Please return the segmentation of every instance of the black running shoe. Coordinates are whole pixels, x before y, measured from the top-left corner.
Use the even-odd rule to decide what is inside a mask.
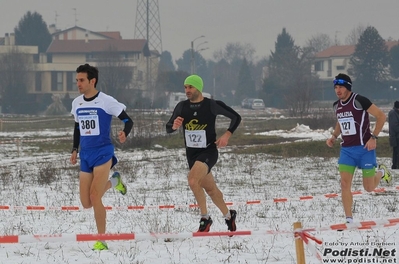
[[[210,230],[210,228],[213,222],[210,216],[207,220],[206,218],[201,218],[200,221],[200,225],[198,231],[199,232],[209,232]]]
[[[225,221],[228,227],[228,230],[233,232],[236,231],[236,225],[235,221],[237,213],[235,210],[230,210],[231,217],[228,221],[227,218]]]

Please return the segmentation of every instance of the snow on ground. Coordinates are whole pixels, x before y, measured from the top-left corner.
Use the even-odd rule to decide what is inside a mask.
[[[198,229],[199,221],[199,210],[188,207],[195,201],[186,181],[187,167],[183,150],[135,151],[116,151],[120,162],[115,169],[121,172],[128,186],[128,192],[125,197],[110,189],[103,198],[104,204],[120,208],[107,211],[107,233],[132,233],[143,235],[143,239],[108,242],[109,251],[95,252],[91,250],[93,242],[60,241],[56,236],[53,242],[38,242],[0,244],[0,263],[199,263],[296,263],[295,241],[292,230],[294,222],[300,221],[305,228],[316,228],[310,234],[321,240],[323,245],[316,245],[319,254],[325,253],[323,264],[335,258],[354,263],[397,263],[397,258],[391,258],[399,244],[398,226],[384,227],[380,225],[368,230],[351,229],[340,232],[330,229],[331,225],[343,223],[344,218],[340,198],[326,198],[324,194],[340,193],[337,159],[312,158],[306,157],[289,159],[269,156],[265,154],[249,155],[232,154],[228,148],[221,150],[219,160],[213,171],[218,185],[223,192],[226,201],[234,203],[229,207],[237,209],[237,229],[253,231],[253,235],[228,237],[224,236],[164,239],[148,239],[150,233],[164,233],[191,234]],[[69,154],[47,153],[36,156],[28,155],[24,143],[20,147],[18,156],[14,144],[2,144],[0,155],[2,161],[0,177],[0,204],[12,206],[10,210],[0,210],[0,234],[5,236],[14,235],[29,237],[35,234],[43,235],[96,233],[92,210],[66,211],[58,210],[63,206],[80,206],[77,174],[78,166],[69,166]],[[387,188],[384,192],[367,194],[362,188],[360,175],[357,171],[353,189],[361,192],[354,196],[354,216],[356,222],[373,220],[378,223],[398,217],[397,177],[392,186],[380,185]],[[330,131],[311,131],[307,126],[299,125],[291,131],[272,131],[263,134],[324,140],[330,135]],[[209,209],[214,222],[210,231],[227,231],[226,225],[220,213],[209,200]],[[369,255],[387,250],[387,256],[341,256],[345,250],[353,252],[363,249]],[[306,263],[321,263],[309,246],[305,246]],[[24,210],[29,205],[43,205],[47,210],[39,211]],[[45,137],[72,136],[65,133],[46,131]],[[145,210],[126,210],[128,205],[143,205]],[[179,205],[178,209],[155,209],[162,205]],[[55,178],[50,184],[43,183],[43,175]],[[285,202],[273,202],[273,198],[288,198]],[[314,199],[299,201],[300,196],[310,196]],[[28,133],[23,134],[13,133],[13,137],[25,137]],[[259,200],[259,204],[245,204],[254,200]],[[390,163],[389,159],[379,159],[380,162]],[[0,133],[0,137],[11,136]],[[32,133],[36,137],[44,136]]]

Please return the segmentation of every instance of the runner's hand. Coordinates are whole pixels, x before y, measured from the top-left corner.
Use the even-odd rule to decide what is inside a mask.
[[[173,130],[177,130],[182,124],[184,120],[185,119],[181,117],[179,116],[174,120],[172,128]]]
[[[126,140],[126,136],[124,131],[120,131],[118,134],[118,136],[120,143],[124,143]]]

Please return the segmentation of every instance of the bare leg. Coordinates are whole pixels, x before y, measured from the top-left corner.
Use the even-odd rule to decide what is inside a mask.
[[[106,229],[106,212],[104,206],[102,202],[102,197],[110,184],[108,180],[111,165],[112,161],[110,160],[106,163],[101,165],[94,168],[93,175],[93,180],[90,189],[90,200],[94,210],[94,215],[96,222],[98,233],[101,234],[105,233]]]
[[[345,214],[345,216],[349,216],[352,217],[352,213],[353,197],[351,188],[352,184],[353,175],[348,172],[340,172],[341,178],[341,189],[342,201]]]
[[[205,190],[207,193],[211,198],[214,204],[219,208],[223,215],[225,215],[229,212],[228,207],[227,207],[223,197],[223,194],[217,186],[214,180],[214,178],[211,172],[210,173],[206,175],[202,181],[201,185]]]
[[[198,205],[200,209],[201,214],[203,215],[207,214],[207,209],[205,192],[201,186],[201,183],[204,177],[206,176],[208,168],[206,164],[202,163],[203,162],[196,161],[190,171],[188,175],[188,183],[193,193]]]
[[[382,177],[383,176],[381,171],[379,171],[372,177],[368,177],[364,178],[363,176],[363,183],[364,189],[368,192],[372,192],[379,184]]]

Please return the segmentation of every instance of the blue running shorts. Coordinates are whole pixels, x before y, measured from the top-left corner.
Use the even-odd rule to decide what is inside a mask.
[[[107,162],[111,159],[112,159],[112,163],[111,168],[117,163],[117,159],[114,154],[114,146],[112,145],[108,145],[98,148],[89,149],[85,150],[81,150],[79,154],[80,156],[80,168],[82,172],[92,173],[94,168],[95,167],[103,164]]]
[[[353,166],[357,167],[361,169],[372,169],[376,168],[377,164],[376,159],[376,152],[377,151],[373,150],[368,151],[365,147],[361,145],[359,146],[345,147],[341,147],[339,161],[338,159],[338,164]]]

